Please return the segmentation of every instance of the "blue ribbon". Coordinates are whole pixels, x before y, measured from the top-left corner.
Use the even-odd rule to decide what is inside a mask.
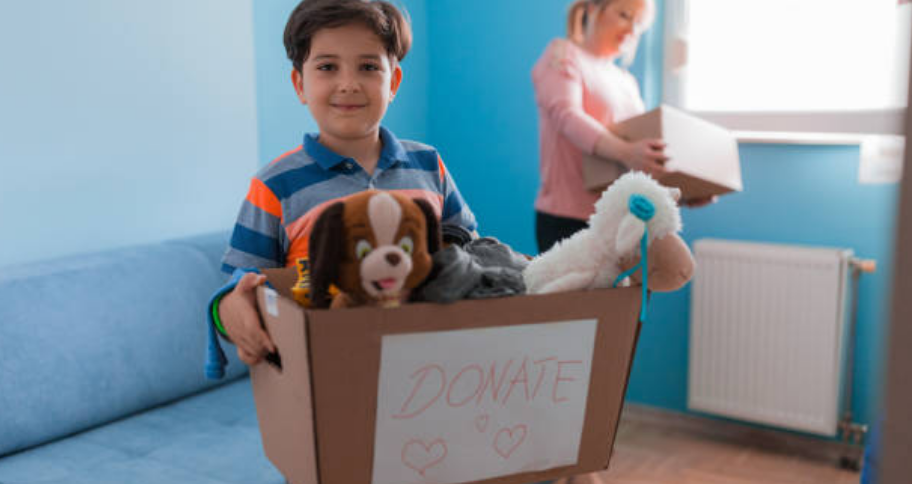
[[[639,318],[641,322],[645,322],[646,318],[648,287],[648,263],[647,258],[648,226],[646,226],[640,244],[641,258],[638,264],[618,276],[615,280],[612,286],[616,288],[619,283],[631,275],[637,270],[642,269],[642,290],[641,309]],[[642,195],[638,194],[632,194],[628,201],[628,207],[631,213],[646,224],[655,214],[655,206],[649,199]]]

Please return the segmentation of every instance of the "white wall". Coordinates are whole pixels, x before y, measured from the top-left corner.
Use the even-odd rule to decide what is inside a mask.
[[[157,0],[150,2],[111,0],[3,1],[0,5],[0,266],[231,228],[250,176],[257,167],[257,128],[254,77],[252,0]]]

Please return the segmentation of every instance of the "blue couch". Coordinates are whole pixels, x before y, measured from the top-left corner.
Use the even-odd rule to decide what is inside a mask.
[[[284,483],[284,479],[264,456],[246,369],[236,358],[232,347],[226,348],[230,361],[225,379],[216,383],[204,378],[206,340],[205,309],[209,297],[225,280],[218,263],[227,240],[225,234],[215,234],[78,257],[0,268],[0,484],[155,483]]]

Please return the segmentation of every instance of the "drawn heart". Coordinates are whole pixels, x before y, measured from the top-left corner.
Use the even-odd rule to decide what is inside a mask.
[[[447,447],[445,442],[441,439],[437,439],[429,444],[417,439],[413,439],[404,445],[402,451],[402,461],[404,465],[414,470],[422,476],[424,476],[427,470],[443,461],[447,454]]]
[[[511,428],[504,428],[498,431],[495,437],[494,444],[495,451],[505,459],[508,459],[512,454],[523,442],[527,434],[527,426],[520,424]]]
[[[474,421],[475,427],[477,431],[483,433],[486,429],[488,425],[489,419],[489,415],[483,414],[476,417]]]

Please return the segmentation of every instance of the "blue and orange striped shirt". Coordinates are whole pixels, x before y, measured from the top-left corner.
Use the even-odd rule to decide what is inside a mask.
[[[222,270],[231,273],[237,268],[273,268],[293,265],[297,259],[307,255],[310,232],[317,218],[327,206],[347,196],[371,188],[401,192],[414,198],[423,198],[433,206],[444,225],[459,225],[471,233],[477,229],[475,217],[464,200],[436,150],[424,144],[397,139],[391,132],[381,127],[380,132],[383,148],[375,171],[371,176],[353,160],[337,154],[320,144],[316,134],[307,134],[301,146],[286,153],[258,171],[253,178],[246,198],[242,204],[228,249],[223,258]]]

